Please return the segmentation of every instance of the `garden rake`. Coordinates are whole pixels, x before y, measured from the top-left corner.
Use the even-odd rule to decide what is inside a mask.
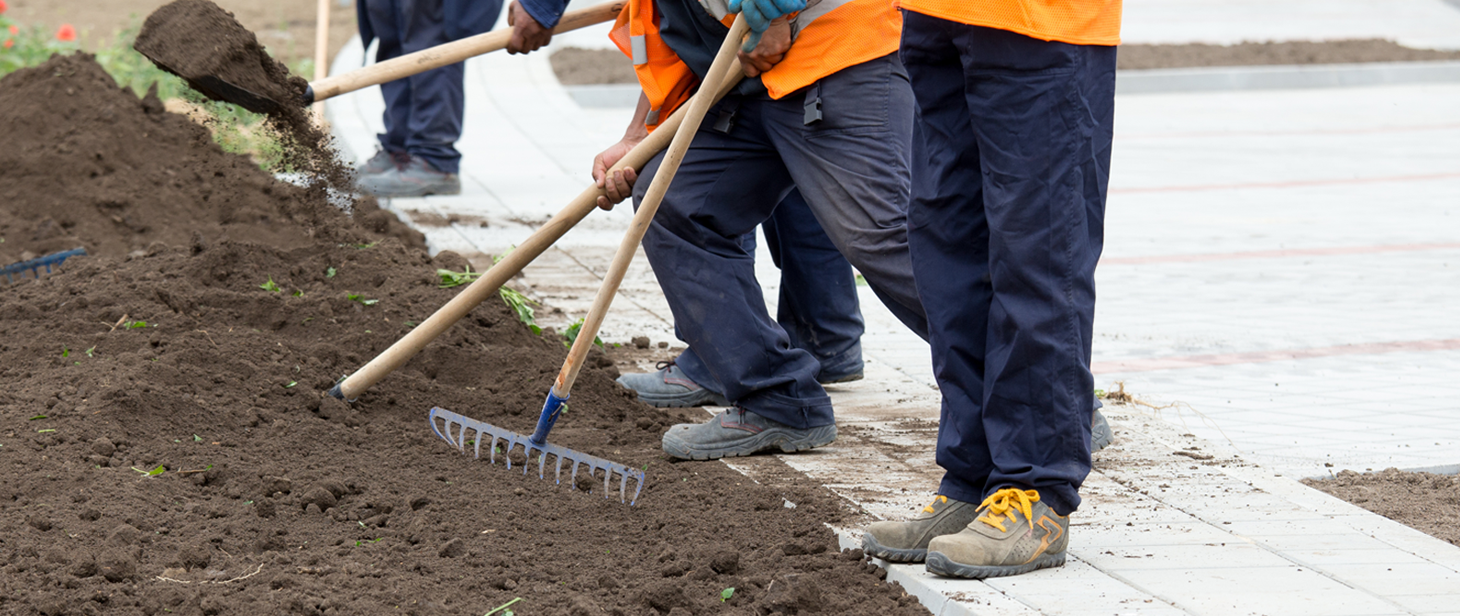
[[[503,453],[507,454],[509,469],[514,448],[520,444],[527,463],[536,457],[540,478],[544,478],[547,455],[556,456],[555,480],[560,483],[565,460],[571,464],[570,490],[575,488],[579,467],[587,465],[590,473],[603,472],[604,497],[608,498],[613,474],[620,475],[619,487],[620,499],[634,505],[646,482],[645,472],[547,442],[546,437],[564,411],[573,386],[619,286],[638,247],[707,111],[718,97],[703,87],[687,104],[688,109],[619,247],[561,370],[547,396],[534,433],[528,437],[439,408],[431,409],[428,419],[437,435],[465,452],[468,430],[475,430],[474,453],[479,458],[483,442],[489,438],[491,461],[495,462],[499,442],[505,442]],[[719,83],[731,74],[737,81],[741,71],[735,54],[748,29],[743,15],[738,15],[705,78],[704,83]],[[638,485],[631,500],[626,497],[627,481],[634,478]],[[524,462],[524,475],[529,466]]]
[[[11,264],[0,268],[0,273],[3,273],[9,284],[14,284],[16,275],[23,279],[25,270],[29,270],[33,278],[40,278],[40,268],[44,267],[47,274],[51,273],[53,266],[59,266],[67,259],[73,256],[83,256],[87,254],[85,248],[78,248],[71,250],[54,253],[37,258]]]

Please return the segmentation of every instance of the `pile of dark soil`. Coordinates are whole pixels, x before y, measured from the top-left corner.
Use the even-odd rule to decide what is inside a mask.
[[[481,614],[518,596],[517,614],[910,614],[926,612],[855,552],[841,554],[824,523],[839,520],[847,506],[813,486],[781,492],[757,485],[720,463],[670,463],[659,452],[660,435],[675,418],[639,402],[615,383],[612,363],[595,351],[573,392],[570,409],[551,435],[554,442],[648,470],[649,481],[635,508],[465,456],[433,435],[424,417],[434,404],[526,434],[567,350],[559,340],[531,334],[501,302],[489,302],[351,406],[322,394],[338,377],[379,352],[452,295],[436,286],[434,267],[460,268],[465,261],[449,252],[432,259],[391,239],[369,249],[323,243],[287,250],[231,241],[152,249],[151,256],[129,259],[91,258],[0,295],[0,545],[0,611],[10,613]]]
[[[338,191],[347,192],[353,185],[352,169],[337,159],[330,136],[314,123],[312,114],[298,102],[308,86],[304,79],[290,74],[287,68],[268,54],[253,33],[240,24],[232,14],[208,0],[174,0],[148,15],[134,43],[134,49],[158,63],[159,67],[180,76],[195,89],[212,99],[242,104],[216,89],[218,80],[275,102],[267,111],[269,124],[279,136],[285,152],[285,164]]]
[[[1234,45],[1184,44],[1149,45],[1145,44],[1124,44],[1119,47],[1118,68],[1123,70],[1196,67],[1427,61],[1460,61],[1460,52],[1409,48],[1388,40],[1376,39],[1355,40],[1242,43]],[[560,82],[566,85],[621,84],[637,83],[631,62],[616,49],[596,49],[564,48],[551,55],[551,63]]]
[[[387,234],[422,247],[422,237],[368,200],[356,204],[355,217],[364,229],[351,225],[349,217],[330,204],[322,187],[306,189],[279,182],[245,157],[224,152],[212,140],[206,128],[165,110],[153,92],[142,98],[120,87],[88,54],[54,56],[38,67],[16,71],[0,81],[0,135],[5,135],[0,162],[0,265],[56,251],[84,247],[93,255],[124,256],[156,242],[183,246],[196,234],[206,239],[229,238],[286,247],[303,246],[315,241],[368,242]]]
[[[1341,471],[1331,479],[1307,479],[1302,483],[1453,544],[1460,545],[1460,476],[1404,471],[1392,468],[1380,472],[1363,474],[1350,471]]]

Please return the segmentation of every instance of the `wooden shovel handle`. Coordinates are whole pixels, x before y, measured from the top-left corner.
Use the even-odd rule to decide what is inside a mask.
[[[544,252],[562,236],[595,209],[598,197],[605,194],[603,190],[591,185],[518,246],[432,315],[363,367],[335,386],[330,393],[342,399],[351,400],[403,365],[478,305],[494,296],[503,285]],[[611,172],[629,167],[639,171],[655,155],[669,145],[689,110],[689,105],[684,105],[612,167]],[[742,79],[743,73],[737,60],[716,90],[714,100],[718,101]],[[596,334],[596,325],[595,332],[587,337],[590,342]]]
[[[392,81],[506,48],[513,30],[509,27],[469,37],[312,82],[313,100],[317,102],[367,87]],[[613,20],[618,16],[626,2],[618,1],[565,13],[553,31],[558,34]]]
[[[686,106],[688,110],[655,174],[623,239],[553,387],[552,393],[561,399],[567,399],[588,351],[591,347],[619,286],[655,214],[707,111],[719,99],[702,87]],[[738,76],[742,71],[736,55],[742,40],[749,29],[741,13],[736,18],[704,79],[704,83],[719,83],[729,75]],[[650,136],[663,132],[662,127]]]

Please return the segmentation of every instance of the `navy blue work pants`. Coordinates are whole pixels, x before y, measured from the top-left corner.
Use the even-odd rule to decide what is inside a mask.
[[[943,397],[936,460],[946,471],[939,492],[957,500],[976,503],[1003,486],[1035,490],[1057,513],[1068,514],[1079,506],[1078,488],[1089,473],[1093,380],[1089,367],[1095,298],[1094,271],[1103,246],[1103,221],[1112,139],[1116,54],[1115,47],[1072,45],[905,12],[901,51],[916,94],[917,112],[912,169],[913,196],[909,211],[909,241],[919,291],[928,316],[934,371]]]
[[[460,155],[454,145],[462,134],[464,107],[464,63],[457,63],[383,84],[381,88],[386,105],[384,116],[385,132],[378,136],[382,149],[392,152],[406,152],[424,159],[440,171],[454,174],[459,172]],[[376,60],[383,61],[448,42],[443,0],[362,0],[379,43]]]
[[[860,310],[853,268],[828,237],[799,191],[793,189],[761,226],[774,264],[782,271],[776,320],[787,335],[791,346],[810,352],[819,361],[819,376],[842,376],[861,372],[864,366],[860,342],[865,326]],[[723,385],[715,381],[691,346],[677,358],[678,366],[697,384],[723,393]],[[754,231],[743,237],[745,252],[754,255],[756,248]]]
[[[800,428],[834,424],[830,399],[815,379],[821,365],[811,353],[792,346],[785,330],[769,316],[743,236],[771,217],[774,209],[793,188],[797,188],[833,244],[864,276],[889,309],[918,334],[926,336],[926,322],[913,279],[906,238],[906,206],[910,191],[907,162],[911,151],[913,100],[907,77],[895,53],[829,75],[804,92],[773,101],[768,95],[730,97],[709,110],[710,119],[734,108],[734,127],[722,132],[707,122],[698,131],[642,243],[673,313],[679,335],[695,352],[708,379],[723,386],[725,396],[740,406],[784,424]],[[649,161],[635,187],[635,204],[641,200],[662,160],[662,154]],[[820,102],[821,119],[807,124],[807,102]]]

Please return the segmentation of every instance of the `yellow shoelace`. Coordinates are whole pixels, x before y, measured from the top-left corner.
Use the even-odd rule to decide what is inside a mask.
[[[1021,490],[1013,488],[1003,488],[987,498],[980,504],[979,508],[988,510],[976,520],[996,528],[1002,532],[1008,532],[1003,522],[1015,519],[1010,511],[1016,511],[1023,514],[1025,520],[1030,520],[1032,516],[1032,504],[1040,501],[1038,492],[1034,490]]]
[[[923,511],[925,513],[935,513],[934,504],[942,503],[946,503],[948,499],[946,496],[940,495],[935,497],[934,502],[925,507]]]

